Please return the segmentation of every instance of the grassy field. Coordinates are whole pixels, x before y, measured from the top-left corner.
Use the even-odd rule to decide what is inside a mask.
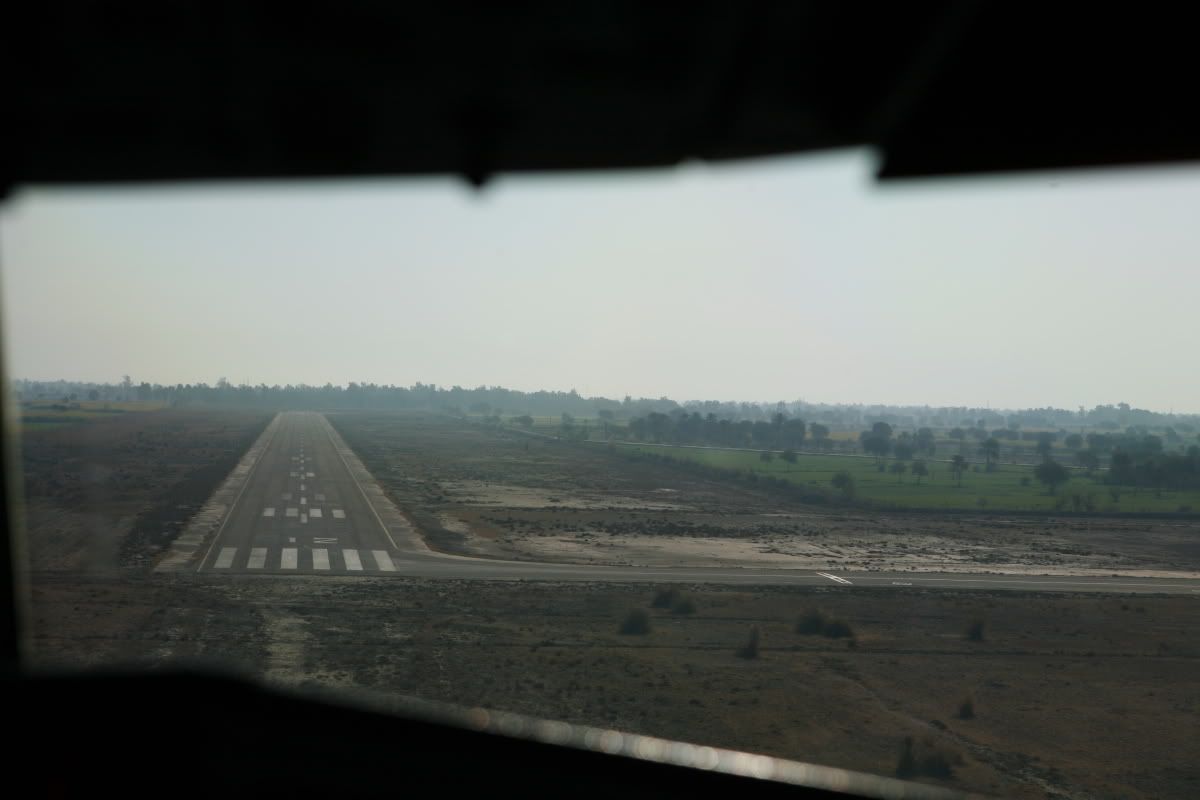
[[[886,470],[892,462],[886,461],[882,473],[875,459],[834,455],[800,455],[793,465],[777,457],[769,462],[761,461],[759,453],[752,451],[637,445],[627,449],[707,464],[711,466],[757,473],[829,489],[832,476],[839,471],[849,472],[855,479],[858,497],[871,502],[901,507],[939,509],[1031,511],[1076,510],[1074,497],[1079,496],[1080,510],[1088,510],[1089,496],[1091,510],[1105,512],[1174,512],[1182,510],[1200,510],[1200,492],[1157,491],[1130,487],[1112,487],[1078,472],[1052,496],[1036,479],[1031,466],[1002,464],[991,472],[971,470],[963,474],[960,488],[946,461],[928,461],[930,475],[919,480],[908,472],[900,477]]]
[[[23,402],[19,408],[21,429],[27,432],[50,429],[92,420],[111,418],[120,414],[161,410],[166,407],[165,403],[132,401],[124,402],[84,401],[68,403],[45,402]]]

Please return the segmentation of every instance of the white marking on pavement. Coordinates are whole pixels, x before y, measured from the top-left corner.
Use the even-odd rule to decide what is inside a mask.
[[[298,566],[298,548],[283,548],[281,554],[281,569],[296,569]]]
[[[306,489],[306,485],[302,482],[299,487],[301,491],[305,491]]]
[[[330,567],[328,553],[327,549],[323,548],[316,548],[312,550],[313,560],[313,569],[328,570]]]
[[[232,563],[237,551],[237,547],[223,547],[218,558],[214,565],[214,568],[222,569],[231,567]]]
[[[292,493],[290,492],[286,492],[281,495],[281,499],[285,500],[285,501],[293,499],[292,498]]]
[[[308,478],[313,478],[315,477],[315,473],[311,472],[307,472],[306,474]]]
[[[247,564],[247,568],[252,569],[260,569],[264,567],[267,555],[267,548],[264,547],[251,549],[249,560]]]
[[[308,518],[307,514],[301,514],[300,517],[300,523],[305,524],[308,522]]]
[[[289,539],[288,539],[290,543],[295,543],[296,541],[296,537],[289,537]]]
[[[312,508],[309,512],[309,518],[322,518],[322,510],[318,508]]]
[[[345,519],[345,514],[344,510],[340,509],[333,509],[332,513],[335,519]]]
[[[307,503],[307,498],[303,496],[301,496],[299,501],[301,505],[306,505]]]
[[[298,509],[294,507],[288,507],[285,512],[287,517],[294,517],[298,516]]]
[[[322,493],[316,493],[314,496],[316,501],[321,502],[325,502],[326,496]]]
[[[351,549],[343,549],[343,555],[347,570],[357,571],[361,571],[363,568],[358,552]]]
[[[338,541],[337,537],[314,537],[312,541],[316,544],[332,544]]]
[[[840,577],[830,574],[823,572],[817,572],[817,574],[821,576],[829,579],[835,582],[846,585],[852,585],[850,581]]]
[[[373,550],[372,553],[381,571],[395,571],[395,567],[387,551],[381,550]]]
[[[292,471],[288,473],[290,477],[297,477],[298,473],[296,471]]]
[[[262,516],[265,517],[275,517],[275,507],[265,507]]]

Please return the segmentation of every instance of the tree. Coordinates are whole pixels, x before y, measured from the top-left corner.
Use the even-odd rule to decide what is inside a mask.
[[[1054,435],[1044,432],[1038,434],[1036,448],[1036,452],[1045,460],[1049,459],[1053,449]]]
[[[831,480],[832,485],[837,489],[843,492],[847,500],[853,499],[856,492],[856,483],[854,477],[848,472],[843,470],[834,474]]]
[[[920,485],[921,478],[927,476],[929,471],[925,461],[923,460],[915,460],[911,466],[911,472],[917,479],[917,484]]]
[[[1083,437],[1079,434],[1070,434],[1065,437],[1064,442],[1067,447],[1076,450],[1080,449],[1083,444]]]
[[[782,459],[786,462],[790,464],[795,464],[797,461],[797,453],[791,449],[786,449],[782,454]]]
[[[931,428],[927,427],[921,427],[918,431],[916,437],[916,447],[919,452],[932,457],[936,451],[935,435]]]
[[[956,427],[950,431],[948,435],[951,439],[958,441],[959,445],[960,454],[963,452],[966,438],[966,433],[964,429],[960,427]]]
[[[957,483],[957,487],[961,489],[962,483],[962,474],[967,470],[967,463],[964,457],[956,454],[951,461],[951,470],[955,477]]]
[[[1092,450],[1077,450],[1076,455],[1077,463],[1086,470],[1089,474],[1099,466],[1100,459]]]
[[[903,475],[907,470],[907,465],[901,461],[894,461],[889,468],[890,471],[897,476],[897,482],[901,484]]]
[[[983,441],[979,448],[980,453],[984,455],[985,459],[986,469],[990,471],[992,468],[992,463],[993,459],[998,459],[1000,450],[1000,443],[996,438],[991,437]]]
[[[1034,473],[1037,480],[1047,486],[1050,495],[1054,495],[1058,486],[1066,482],[1069,478],[1068,470],[1062,465],[1052,459],[1048,458],[1035,468]]]

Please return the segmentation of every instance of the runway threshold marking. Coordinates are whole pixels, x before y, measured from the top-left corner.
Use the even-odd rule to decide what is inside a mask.
[[[262,569],[265,565],[267,554],[267,548],[263,547],[259,548],[252,548],[247,565],[247,569]]]
[[[390,572],[395,571],[395,567],[389,554],[384,550],[372,550],[372,554],[380,570]]]
[[[823,572],[817,572],[816,574],[826,578],[837,583],[845,585],[852,585],[851,581],[838,576]]]
[[[347,570],[356,571],[362,571],[363,567],[357,550],[347,549],[343,549],[343,556]]]
[[[267,507],[263,509],[262,517],[275,517],[275,507]]]
[[[283,548],[281,552],[281,569],[296,569],[298,566],[298,548]]]
[[[330,566],[328,550],[324,548],[315,548],[312,550],[313,562],[313,568],[320,570],[328,570]]]
[[[222,569],[231,567],[232,563],[237,551],[237,547],[223,547],[221,550],[217,560],[214,565],[214,568]]]

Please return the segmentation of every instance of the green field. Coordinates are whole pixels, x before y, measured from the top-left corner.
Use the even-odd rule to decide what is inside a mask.
[[[652,453],[718,467],[756,473],[831,490],[831,479],[837,471],[847,471],[855,478],[858,498],[873,503],[911,508],[1016,511],[1061,511],[1080,510],[1089,510],[1108,513],[1200,511],[1200,491],[1157,491],[1145,488],[1115,487],[1078,473],[1053,496],[1036,479],[1031,466],[1002,464],[989,473],[973,464],[958,486],[947,462],[926,461],[931,474],[919,482],[910,472],[898,477],[885,469],[893,463],[888,459],[881,473],[874,458],[830,455],[799,455],[795,464],[789,464],[777,456],[770,462],[762,461],[758,452],[752,451],[638,445],[621,448],[625,451]]]
[[[165,403],[131,401],[123,402],[82,401],[68,404],[45,402],[22,403],[19,410],[21,428],[26,431],[43,430],[86,421],[105,418],[127,413],[159,410],[166,407]]]

